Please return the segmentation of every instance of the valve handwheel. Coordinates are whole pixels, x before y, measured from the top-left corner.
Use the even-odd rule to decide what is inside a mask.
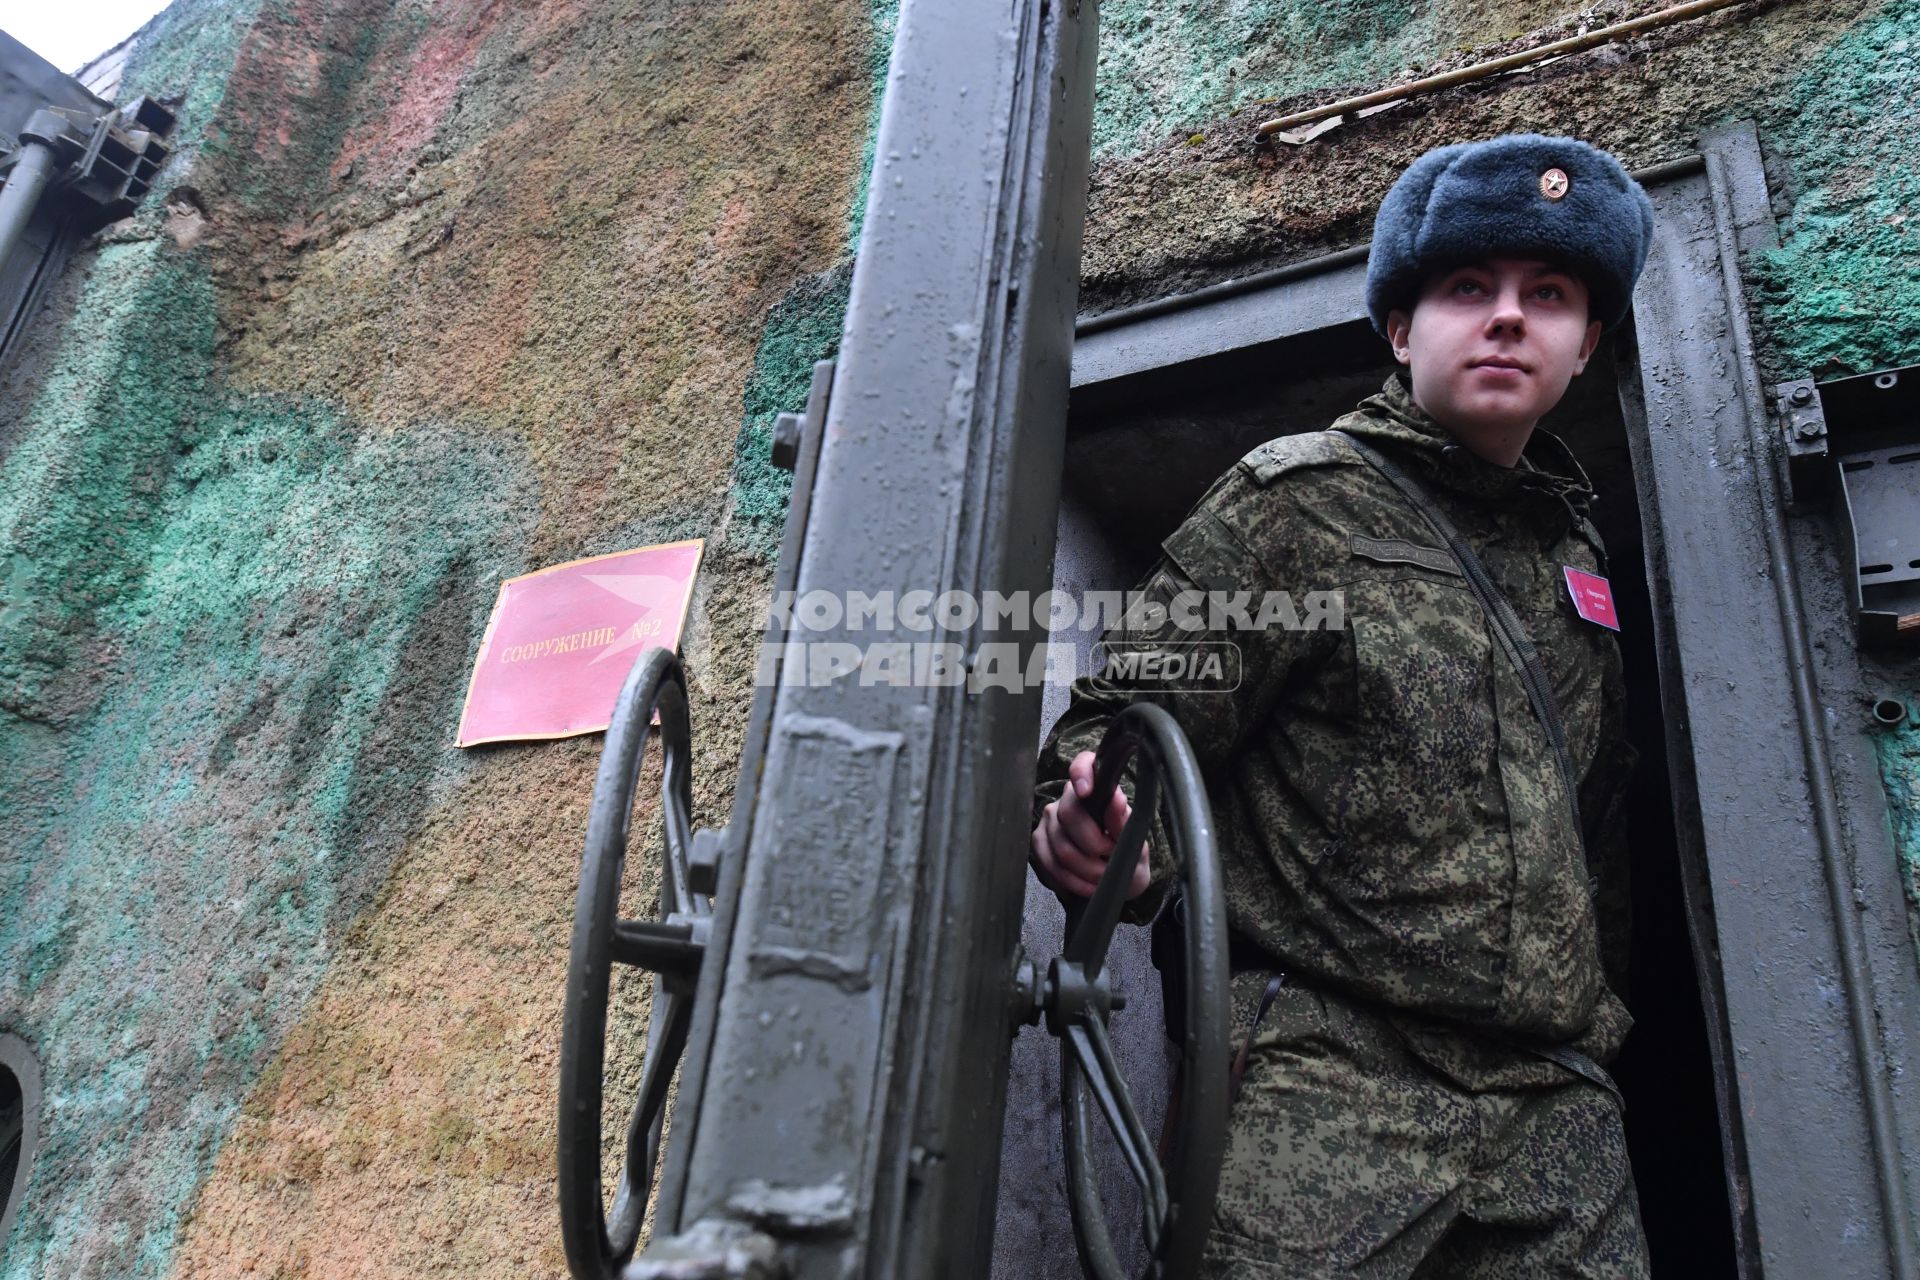
[[[572,936],[561,1051],[559,1117],[559,1190],[562,1232],[569,1269],[575,1280],[615,1280],[635,1250],[653,1180],[665,1116],[669,1086],[686,1044],[695,982],[705,950],[712,904],[689,888],[688,859],[692,837],[688,706],[683,675],[672,650],[652,649],[635,664],[617,699],[603,749],[590,813]],[[630,1117],[624,1159],[612,1207],[603,1203],[601,1135],[607,1012],[612,967],[619,963],[655,973],[641,1086]],[[632,809],[651,719],[657,710],[660,721],[664,850],[658,920],[628,920],[619,917],[619,895],[629,841]]]
[[[1102,1209],[1094,1160],[1092,1102],[1112,1132],[1141,1192],[1148,1280],[1181,1280],[1196,1273],[1209,1226],[1225,1149],[1229,1095],[1230,1010],[1226,912],[1209,805],[1199,764],[1173,716],[1154,704],[1134,703],[1117,716],[1098,749],[1089,811],[1100,814],[1130,762],[1140,761],[1132,814],[1091,900],[1069,916],[1067,949],[1051,964],[1042,995],[1048,1027],[1062,1042],[1063,1131],[1071,1209],[1082,1268],[1094,1280],[1127,1280]],[[1185,906],[1185,1042],[1175,1132],[1164,1168],[1134,1108],[1108,1039],[1107,1022],[1113,1005],[1103,971],[1131,878],[1157,811],[1161,812]]]

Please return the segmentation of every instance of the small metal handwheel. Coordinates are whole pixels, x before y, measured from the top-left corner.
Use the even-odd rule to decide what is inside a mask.
[[[711,921],[711,902],[689,890],[688,857],[692,837],[688,706],[683,675],[673,651],[653,648],[636,663],[618,697],[603,749],[590,813],[572,936],[561,1051],[559,1115],[559,1191],[562,1232],[570,1273],[578,1280],[615,1280],[636,1247],[653,1178],[665,1117],[669,1085],[687,1040],[693,993]],[[612,968],[618,963],[655,973],[641,1088],[630,1118],[624,1162],[612,1208],[603,1206],[601,1146],[606,1020]],[[651,720],[658,711],[663,759],[661,794],[665,839],[658,920],[621,920],[618,909],[634,797]]]
[[[1130,761],[1141,761],[1131,816],[1091,900],[1070,918],[1066,951],[1051,964],[1043,997],[1049,1029],[1062,1040],[1063,1131],[1071,1209],[1082,1268],[1094,1280],[1124,1280],[1125,1275],[1105,1221],[1094,1160],[1089,1094],[1112,1132],[1141,1191],[1148,1280],[1182,1280],[1196,1273],[1207,1234],[1225,1149],[1229,1091],[1229,978],[1225,905],[1204,781],[1190,746],[1172,716],[1153,704],[1135,703],[1117,716],[1097,751],[1094,790],[1085,802],[1092,813],[1101,813]],[[1164,1168],[1132,1104],[1108,1038],[1107,1021],[1114,1004],[1103,969],[1130,880],[1157,810],[1161,812],[1185,903],[1185,989],[1187,1013],[1177,1123]]]

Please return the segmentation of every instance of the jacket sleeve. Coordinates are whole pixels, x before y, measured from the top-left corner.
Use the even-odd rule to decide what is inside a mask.
[[[1264,498],[1237,468],[1216,485],[1162,547],[1164,554],[1135,590],[1126,619],[1104,635],[1101,646],[1108,658],[1105,672],[1076,679],[1069,706],[1041,749],[1032,816],[1037,823],[1045,806],[1063,793],[1069,764],[1079,753],[1097,749],[1113,717],[1135,699],[1149,700],[1170,711],[1186,735],[1214,792],[1253,732],[1270,712],[1303,634],[1269,616],[1267,626],[1257,626],[1264,593],[1272,591],[1271,562],[1251,550],[1242,531],[1250,526],[1243,508]],[[1236,667],[1225,681],[1203,681],[1179,687],[1146,679],[1137,671],[1130,677],[1116,677],[1112,654],[1203,644]],[[1126,918],[1143,923],[1158,911],[1171,876],[1170,841],[1157,819],[1152,830],[1152,887],[1129,903]],[[1131,773],[1125,785],[1129,795],[1138,794]]]

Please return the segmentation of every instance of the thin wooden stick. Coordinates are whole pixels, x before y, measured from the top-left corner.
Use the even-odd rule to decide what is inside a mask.
[[[1730,7],[1745,0],[1692,0],[1686,3],[1573,37],[1481,63],[1295,113],[1262,123],[1256,133],[1263,138],[1279,131],[1384,104],[1447,87],[1468,83],[1550,58],[1589,49],[1634,34]]]

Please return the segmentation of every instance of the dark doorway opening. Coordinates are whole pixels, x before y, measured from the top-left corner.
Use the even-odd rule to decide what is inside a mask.
[[[24,1094],[17,1077],[4,1066],[0,1066],[0,1207],[10,1202],[19,1168],[24,1136]]]
[[[26,1089],[6,1060],[0,1059],[0,1252],[4,1251],[7,1237],[24,1179],[24,1154],[26,1141],[27,1107]]]
[[[29,1178],[32,1159],[37,1148],[41,1085],[38,1065],[27,1043],[16,1035],[0,1032],[0,1255],[4,1255],[6,1244]]]
[[[1627,1099],[1626,1127],[1655,1276],[1710,1280],[1736,1276],[1735,1252],[1707,1033],[1687,926],[1643,546],[1641,507],[1620,406],[1620,369],[1606,344],[1543,426],[1568,442],[1599,494],[1594,520],[1607,545],[1628,693],[1628,732],[1639,754],[1630,803],[1634,923],[1630,1004],[1637,1023],[1614,1070]],[[1106,590],[1134,585],[1151,565],[1158,547],[1214,479],[1257,444],[1276,436],[1321,429],[1379,387],[1395,366],[1368,324],[1356,322],[1075,388],[1071,404],[1058,575]]]

